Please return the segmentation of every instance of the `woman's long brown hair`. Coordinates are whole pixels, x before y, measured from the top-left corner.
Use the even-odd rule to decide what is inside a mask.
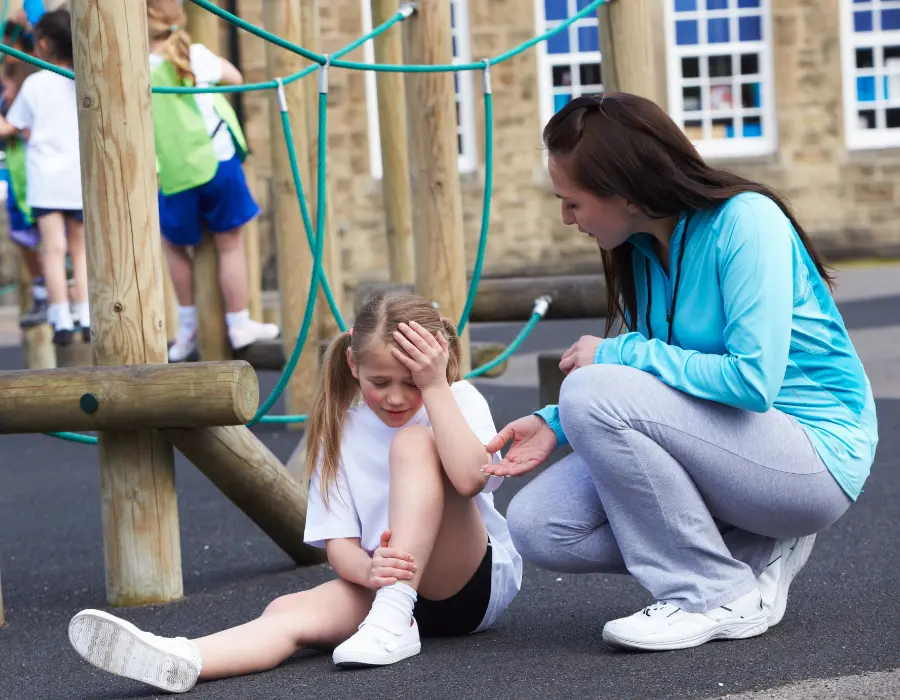
[[[821,257],[783,198],[770,188],[727,171],[711,167],[700,156],[687,136],[661,108],[650,100],[627,93],[606,93],[602,97],[582,96],[570,102],[552,117],[544,129],[543,140],[550,155],[565,159],[567,173],[580,187],[601,197],[620,196],[638,207],[650,218],[664,218],[688,211],[712,208],[743,192],[758,192],[774,201],[790,221],[823,279],[832,287],[833,279]],[[631,259],[633,245],[627,242],[609,251],[601,250],[607,293],[606,335],[610,334],[618,321],[632,331],[637,327],[636,291]]]
[[[343,423],[347,412],[358,399],[359,387],[347,359],[349,348],[357,365],[365,361],[365,354],[376,340],[389,346],[396,345],[393,335],[400,323],[416,322],[433,335],[441,331],[448,342],[449,352],[447,379],[450,384],[461,379],[460,344],[454,325],[442,317],[430,302],[416,295],[406,294],[375,295],[367,301],[356,316],[352,330],[343,333],[331,343],[325,354],[308,426],[306,460],[307,478],[311,479],[320,467],[320,492],[327,508],[329,489],[336,482],[339,464]]]

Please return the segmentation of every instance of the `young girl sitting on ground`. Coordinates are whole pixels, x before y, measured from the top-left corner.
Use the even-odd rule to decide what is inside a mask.
[[[76,91],[74,81],[49,70],[39,70],[25,80],[5,119],[0,119],[0,138],[9,138],[27,131],[26,163],[27,181],[27,203],[36,222],[41,241],[40,252],[42,269],[48,293],[48,321],[53,325],[55,345],[67,345],[72,342],[76,326],[80,327],[84,340],[90,341],[90,321],[82,205],[82,193]],[[70,14],[64,9],[43,14],[34,29],[35,56],[62,68],[73,70],[73,51]],[[71,257],[75,282],[73,297],[74,315],[70,307],[66,268],[66,249]]]
[[[304,541],[324,549],[338,578],[308,591],[283,596],[268,605],[261,617],[243,625],[196,640],[158,637],[102,611],[86,610],[73,616],[68,635],[77,652],[96,667],[173,692],[188,691],[196,682],[272,669],[302,648],[335,647],[332,660],[341,667],[392,664],[420,652],[420,637],[455,636],[480,631],[495,623],[521,589],[522,560],[514,548],[504,519],[494,507],[492,492],[503,482],[482,472],[484,464],[499,462],[499,454],[489,455],[483,445],[496,434],[488,403],[473,385],[460,379],[460,349],[455,331],[426,300],[412,295],[374,298],[360,310],[353,329],[337,338],[327,351],[309,426],[307,461],[310,490]]]
[[[222,94],[153,94],[154,135],[160,185],[159,208],[163,246],[179,307],[179,331],[169,353],[169,362],[180,362],[189,358],[197,349],[197,321],[193,284],[193,269],[189,249],[200,243],[204,229],[214,235],[219,264],[219,278],[231,346],[235,351],[261,340],[272,340],[280,334],[275,324],[258,323],[250,318],[248,307],[247,265],[242,231],[244,226],[260,213],[245,179],[241,161],[247,152],[246,141],[233,109]],[[180,0],[147,0],[151,85],[165,87],[235,85],[244,82],[241,73],[230,63],[201,44],[193,44],[185,28],[186,17]]]

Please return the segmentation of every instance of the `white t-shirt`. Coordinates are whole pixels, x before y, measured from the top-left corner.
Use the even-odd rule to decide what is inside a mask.
[[[330,489],[327,511],[322,501],[319,470],[311,478],[304,541],[311,546],[324,547],[327,540],[338,538],[360,538],[361,547],[371,555],[378,547],[382,532],[387,529],[390,479],[389,446],[398,429],[387,426],[364,403],[350,409],[344,421],[337,481]],[[485,616],[477,631],[484,630],[496,621],[516,596],[521,587],[522,575],[522,561],[512,542],[505,518],[494,507],[493,493],[503,482],[503,477],[490,477],[484,490],[473,498],[487,528],[493,556],[491,597]],[[475,435],[485,444],[496,435],[496,430],[487,402],[474,386],[465,380],[452,384],[452,391],[462,412]],[[431,426],[424,405],[404,427],[415,425]],[[493,461],[500,461],[497,453]]]
[[[217,133],[213,138],[213,147],[219,161],[227,161],[235,156],[235,148],[229,130],[224,123],[219,127],[221,120],[214,108],[214,95],[207,93],[193,95],[199,110],[204,119],[209,134]],[[191,68],[194,74],[196,87],[207,87],[218,84],[222,78],[222,63],[221,58],[217,56],[202,44],[192,44],[190,48],[190,56]],[[166,59],[162,56],[157,54],[150,54],[150,69],[154,70]]]
[[[41,70],[26,78],[6,117],[9,123],[21,130],[31,130],[26,147],[27,203],[31,208],[83,210],[76,89],[74,81],[47,70]]]

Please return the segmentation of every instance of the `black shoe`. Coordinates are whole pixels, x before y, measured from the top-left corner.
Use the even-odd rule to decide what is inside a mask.
[[[53,343],[58,346],[67,346],[73,343],[74,337],[74,331],[70,329],[60,329],[54,331]]]
[[[21,316],[19,322],[20,328],[24,329],[42,325],[47,323],[47,311],[48,305],[46,300],[34,300],[32,308]]]
[[[90,327],[81,327],[82,342],[87,344],[91,344],[91,338]]]

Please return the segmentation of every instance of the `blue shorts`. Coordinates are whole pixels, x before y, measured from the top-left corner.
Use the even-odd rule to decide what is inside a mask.
[[[199,243],[204,229],[212,233],[226,232],[244,225],[257,216],[260,211],[249,190],[239,157],[235,156],[232,160],[220,162],[213,179],[203,185],[171,195],[159,194],[160,227],[163,235],[172,245],[191,246]]]

